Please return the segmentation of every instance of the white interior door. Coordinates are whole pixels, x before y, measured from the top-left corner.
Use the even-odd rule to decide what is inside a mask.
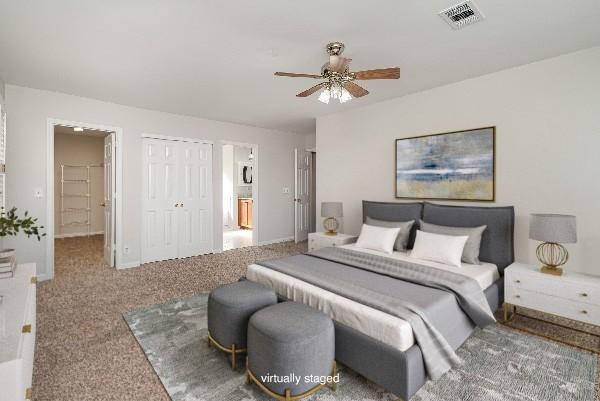
[[[179,142],[179,192],[180,206],[178,211],[179,225],[178,250],[178,257],[188,257],[207,253],[213,251],[212,236],[212,145],[192,142]]]
[[[142,226],[142,263],[200,255],[213,251],[212,174],[212,145],[193,142],[143,138],[143,182],[142,186],[143,196],[142,207],[143,211]]]
[[[143,214],[142,221],[142,263],[171,259],[178,257],[178,222],[177,213],[179,204],[178,181],[178,166],[179,160],[178,149],[178,142],[147,138],[143,139],[143,164],[142,201]]]
[[[104,233],[104,259],[111,267],[115,267],[115,204],[114,200],[115,194],[115,143],[114,132],[105,137],[104,144]]]
[[[295,242],[307,241],[310,223],[310,177],[311,153],[300,149],[295,149]]]

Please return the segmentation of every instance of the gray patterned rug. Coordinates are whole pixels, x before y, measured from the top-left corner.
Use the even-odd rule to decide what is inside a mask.
[[[483,330],[477,330],[458,351],[465,364],[450,371],[436,382],[428,382],[410,401],[589,401],[595,399],[595,381],[598,361],[595,355],[505,328],[499,325],[493,325]],[[207,294],[196,296],[128,313],[123,316],[173,401],[215,401],[232,400],[265,401],[270,400],[254,386],[246,386],[242,368],[232,372],[227,355],[207,346],[206,310]],[[348,369],[341,367],[339,388],[335,394],[326,388],[309,399],[312,401],[397,400],[394,396]]]

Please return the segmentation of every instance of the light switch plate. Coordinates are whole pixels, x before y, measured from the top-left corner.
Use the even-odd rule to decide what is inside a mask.
[[[283,193],[285,194],[289,194],[290,192],[290,191],[289,187],[283,187]]]

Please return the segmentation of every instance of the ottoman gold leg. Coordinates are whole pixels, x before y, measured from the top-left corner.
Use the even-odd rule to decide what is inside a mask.
[[[332,376],[332,384],[331,388],[334,393],[337,389],[337,384],[334,380],[337,373],[337,365],[335,361],[334,361],[333,365]]]
[[[248,352],[246,348],[237,348],[235,344],[232,344],[229,348],[222,345],[212,337],[209,332],[208,337],[208,342],[210,346],[214,345],[214,347],[231,355],[231,365],[233,370],[237,369],[236,368],[236,360],[237,354]]]
[[[287,401],[291,401],[291,390],[288,388],[286,388],[285,391],[285,400]]]
[[[252,381],[250,377],[248,365],[248,357],[246,357],[246,366],[245,371],[246,383],[247,385],[251,385],[252,383]]]

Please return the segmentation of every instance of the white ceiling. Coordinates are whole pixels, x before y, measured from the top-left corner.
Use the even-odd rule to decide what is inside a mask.
[[[475,0],[486,18],[483,22],[453,32],[436,13],[459,0],[296,1],[268,0],[241,1],[77,0],[31,1],[0,0],[0,74],[7,83],[56,91],[156,110],[302,133],[314,131],[315,117],[407,94],[581,49],[600,45],[600,0]],[[346,42],[346,56],[353,58],[353,70],[399,66],[403,70],[399,81],[368,81],[363,84],[372,94],[342,105],[331,103],[325,106],[315,98],[296,98],[295,94],[315,84],[311,79],[273,77],[273,71],[317,73],[327,58],[323,46],[334,39]]]

